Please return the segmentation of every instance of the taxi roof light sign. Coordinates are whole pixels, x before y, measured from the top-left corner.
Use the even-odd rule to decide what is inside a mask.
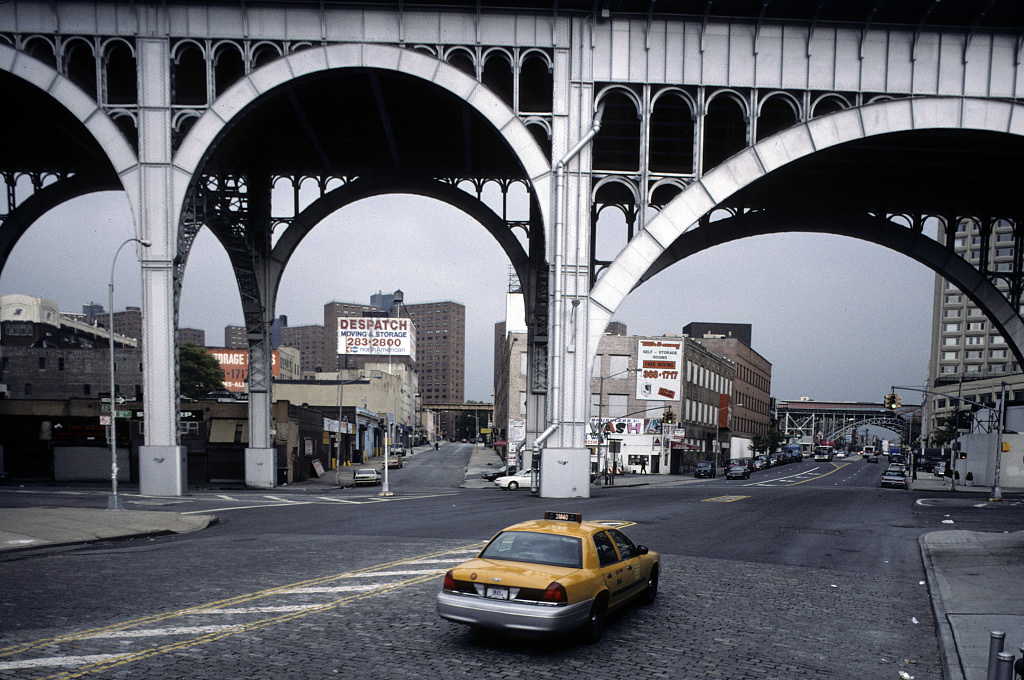
[[[574,513],[550,511],[545,511],[544,518],[546,520],[566,521],[573,522],[582,522],[582,513]]]

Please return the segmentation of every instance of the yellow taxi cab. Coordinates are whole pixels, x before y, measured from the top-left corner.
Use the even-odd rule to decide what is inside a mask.
[[[546,512],[543,520],[532,520],[510,526],[493,537],[478,556],[448,571],[437,599],[438,614],[444,619],[478,628],[543,633],[566,633],[579,630],[589,643],[600,639],[608,613],[634,600],[648,604],[654,601],[657,593],[660,564],[659,554],[644,546],[635,544],[619,530],[602,523],[584,521],[578,513]]]

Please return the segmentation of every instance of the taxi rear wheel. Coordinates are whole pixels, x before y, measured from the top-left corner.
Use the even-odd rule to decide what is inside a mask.
[[[647,586],[642,598],[642,602],[645,604],[652,604],[655,600],[657,595],[659,576],[659,571],[657,566],[653,566],[647,581]]]
[[[593,644],[599,641],[602,635],[605,623],[607,610],[607,603],[603,596],[596,599],[591,608],[587,621],[583,626],[582,633],[586,643]]]

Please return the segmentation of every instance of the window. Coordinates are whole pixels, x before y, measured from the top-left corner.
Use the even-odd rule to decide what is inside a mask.
[[[594,535],[594,542],[599,561],[600,566],[604,567],[615,563],[618,559],[613,542],[606,532],[602,532]]]
[[[625,560],[635,557],[637,553],[636,547],[629,538],[617,530],[612,529],[607,532],[611,537],[618,549],[621,559]]]
[[[982,336],[970,336],[966,338],[966,345],[983,345],[985,338]]]
[[[944,300],[945,304],[962,304],[962,296],[958,294],[952,294],[950,295],[946,295]]]
[[[41,370],[45,370],[46,366],[46,361],[45,357],[39,357],[38,360],[38,368]]]
[[[959,345],[959,337],[945,337],[942,342],[943,346],[955,346]]]
[[[629,356],[625,355],[609,355],[609,371],[608,375],[610,376],[622,373],[623,374],[628,370],[629,364]]]
[[[942,360],[947,361],[954,361],[959,359],[959,351],[945,351],[942,356]]]
[[[985,322],[969,322],[967,328],[968,331],[985,331]]]
[[[623,394],[612,394],[606,396],[608,402],[606,412],[606,417],[611,418],[620,418],[625,416],[627,412],[627,404],[628,396]]]
[[[953,319],[960,318],[961,314],[959,309],[947,309],[943,311],[943,317]]]

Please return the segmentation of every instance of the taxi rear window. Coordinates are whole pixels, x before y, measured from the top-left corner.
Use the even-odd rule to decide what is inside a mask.
[[[520,531],[506,531],[497,535],[481,552],[480,557],[485,558],[544,564],[573,568],[581,568],[582,564],[581,540],[575,537],[552,534]]]

